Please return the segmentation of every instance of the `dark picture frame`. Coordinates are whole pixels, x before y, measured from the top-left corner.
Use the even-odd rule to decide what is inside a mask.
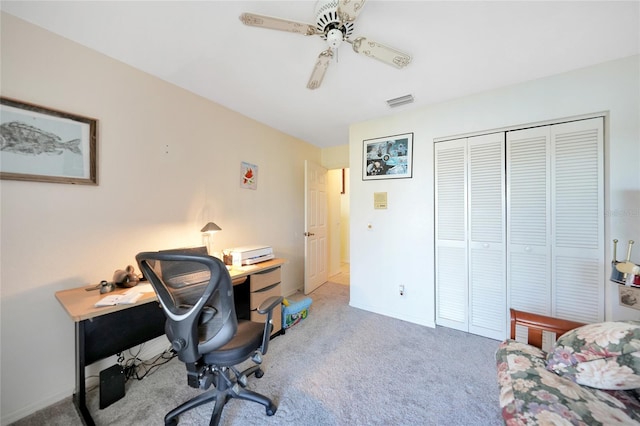
[[[56,110],[0,96],[0,179],[75,184],[97,185],[97,120],[95,119]]]
[[[368,180],[395,179],[408,178],[412,178],[413,140],[413,133],[400,134],[373,139],[368,139],[363,141],[363,151],[362,180]]]

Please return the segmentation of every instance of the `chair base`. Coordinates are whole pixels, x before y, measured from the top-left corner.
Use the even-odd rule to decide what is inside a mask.
[[[273,416],[276,412],[278,407],[272,400],[265,396],[244,388],[235,377],[227,377],[228,369],[215,372],[214,384],[214,388],[182,404],[171,411],[165,417],[165,426],[174,426],[178,424],[178,418],[181,414],[199,406],[210,402],[215,401],[214,409],[210,421],[210,426],[216,426],[219,424],[223,409],[228,400],[232,398],[237,398],[258,403],[264,406],[267,416]],[[262,376],[262,371],[259,366],[253,366],[241,373],[246,376],[253,374],[258,378]]]

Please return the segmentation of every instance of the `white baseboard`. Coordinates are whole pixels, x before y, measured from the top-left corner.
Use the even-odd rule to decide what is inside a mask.
[[[288,294],[284,294],[283,296],[285,297],[289,297],[296,294],[304,294],[303,292],[303,288],[297,288],[288,292]]]
[[[73,395],[75,389],[71,388],[49,396],[38,401],[35,401],[20,409],[9,413],[2,413],[0,424],[5,426],[21,419],[49,406],[57,403]],[[125,359],[131,358],[131,355],[137,355],[142,360],[148,360],[153,358],[167,350],[170,346],[166,336],[162,335],[143,344],[142,349],[138,355],[141,346],[137,346],[124,352]],[[118,362],[116,356],[111,356],[92,364],[86,368],[86,384],[87,390],[99,384],[99,372]]]
[[[0,422],[1,426],[5,426],[21,419],[49,406],[57,403],[69,397],[73,394],[73,388],[57,393],[39,401],[35,401],[20,409],[9,413],[3,413]]]
[[[377,307],[373,306],[367,306],[355,304],[350,301],[349,306],[378,314],[397,319],[424,326],[432,328],[436,327],[435,321],[424,318],[409,316],[404,313],[386,311]]]

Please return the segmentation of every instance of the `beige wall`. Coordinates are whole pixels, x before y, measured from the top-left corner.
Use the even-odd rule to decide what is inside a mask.
[[[322,158],[322,166],[328,169],[328,207],[329,257],[328,261],[329,267],[329,277],[340,272],[340,263],[349,262],[349,199],[347,189],[349,185],[350,176],[348,167],[349,165],[349,145],[343,145],[323,149],[321,154]],[[342,170],[345,169],[345,193],[341,194],[342,188]]]
[[[55,291],[111,279],[113,272],[135,262],[134,255],[140,251],[202,244],[200,229],[207,221],[214,221],[223,229],[213,237],[213,251],[234,245],[271,244],[277,256],[289,259],[283,270],[283,287],[287,295],[303,285],[304,221],[304,159],[321,163],[320,149],[236,113],[11,16],[1,14],[1,92],[3,96],[98,119],[98,187],[4,180],[0,182],[1,220],[1,409],[3,425],[72,394],[74,383],[73,324],[54,297]],[[256,191],[239,188],[240,161],[259,165],[258,186]]]
[[[349,167],[349,145],[342,145],[322,149],[322,164],[324,168],[331,169],[340,169]]]
[[[329,273],[329,277],[340,272],[342,263],[349,263],[349,226],[350,220],[349,189],[350,169],[337,168],[328,170],[328,215]]]
[[[349,238],[350,232],[350,183],[351,177],[350,168],[345,168],[345,190],[344,194],[341,194],[340,201],[340,217],[341,217],[340,221],[341,225],[340,230],[340,240],[341,244],[340,249],[340,261],[344,263],[350,263],[350,242]]]

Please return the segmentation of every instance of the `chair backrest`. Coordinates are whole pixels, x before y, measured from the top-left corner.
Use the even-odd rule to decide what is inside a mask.
[[[167,319],[165,330],[168,338],[177,353],[180,360],[186,363],[192,363],[198,360],[203,354],[199,348],[206,343],[207,353],[225,345],[237,332],[237,319],[234,305],[233,288],[228,270],[219,259],[189,250],[168,250],[159,252],[145,252],[137,254],[136,259],[140,269],[155,290]]]

